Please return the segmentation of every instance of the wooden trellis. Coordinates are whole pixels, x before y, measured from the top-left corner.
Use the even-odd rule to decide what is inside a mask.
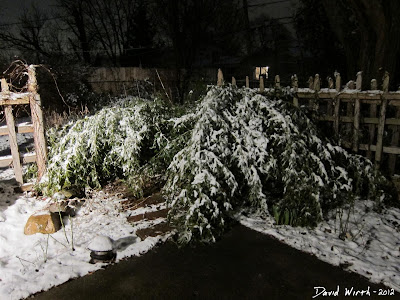
[[[44,135],[43,116],[41,105],[40,96],[37,91],[37,84],[35,66],[28,66],[28,77],[27,92],[23,93],[18,93],[10,92],[9,87],[5,79],[1,79],[0,105],[4,106],[4,111],[7,125],[0,127],[0,135],[8,135],[10,144],[11,156],[6,156],[0,157],[0,167],[6,167],[12,164],[14,171],[16,180],[20,186],[22,190],[27,190],[31,188],[31,184],[23,184],[22,164],[36,162],[38,167],[38,180],[40,180],[45,171],[47,152],[46,143]],[[18,148],[17,135],[23,133],[33,133],[34,140],[35,152],[21,155]],[[13,114],[13,106],[26,104],[30,105],[32,123],[24,123],[16,125]]]
[[[342,89],[340,73],[335,72],[333,78],[327,77],[327,88],[321,88],[322,83],[318,74],[309,78],[307,88],[299,88],[297,76],[293,74],[291,88],[294,106],[306,105],[311,110],[318,112],[320,122],[327,122],[333,125],[333,133],[338,137],[343,137],[342,130],[346,129],[352,136],[346,140],[341,139],[341,145],[357,153],[360,152],[375,162],[376,169],[382,168],[382,161],[386,162],[390,175],[396,174],[396,161],[400,151],[399,139],[400,135],[400,91],[391,92],[388,90],[389,84],[389,74],[385,72],[382,82],[382,90],[378,90],[377,79],[371,80],[371,90],[362,91],[362,72],[357,72],[355,81],[349,81],[345,89]],[[265,89],[264,79],[260,76],[259,92],[277,91],[281,90],[280,76],[276,75],[273,89]],[[220,86],[224,83],[222,71],[219,69],[217,85]],[[361,143],[362,129],[367,132],[367,141]],[[249,77],[246,76],[245,86],[249,89]],[[232,76],[232,85],[236,86],[237,80]],[[384,154],[387,155],[384,160]]]
[[[339,73],[335,73],[335,86],[333,80],[328,78],[328,88],[322,89],[321,90],[318,73],[314,78],[310,77],[308,88],[299,89],[292,79],[292,86],[295,92],[294,105],[299,105],[299,101],[308,100],[308,104],[312,110],[319,110],[321,105],[325,106],[325,111],[320,115],[319,120],[325,122],[332,122],[334,134],[340,137],[341,129],[341,125],[351,132],[351,138],[341,141],[344,147],[352,149],[353,152],[365,151],[364,153],[369,159],[374,159],[376,168],[381,169],[384,153],[388,154],[387,165],[388,163],[388,169],[391,174],[395,173],[397,155],[400,155],[399,138],[400,114],[400,92],[389,92],[389,75],[386,71],[382,81],[382,90],[377,90],[377,84],[375,78],[371,82],[371,90],[361,91],[362,79],[362,72],[358,72],[356,82],[351,81],[347,84],[345,89],[341,90],[341,78]],[[368,127],[368,142],[360,143],[361,131],[363,125]],[[391,135],[390,140],[384,144],[384,139],[390,130]],[[395,112],[393,117],[389,117],[388,111],[389,107]],[[368,106],[368,109],[361,110],[362,105]]]

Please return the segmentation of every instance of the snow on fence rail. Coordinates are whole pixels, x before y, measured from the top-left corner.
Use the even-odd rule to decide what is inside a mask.
[[[8,166],[12,163],[16,179],[22,190],[27,190],[31,188],[31,184],[24,184],[21,164],[27,163],[36,162],[38,167],[38,181],[41,178],[45,170],[47,151],[44,134],[43,117],[40,100],[40,96],[37,92],[37,84],[35,66],[28,66],[28,79],[27,92],[23,93],[18,93],[10,92],[9,87],[5,79],[1,79],[0,105],[4,107],[4,111],[7,125],[0,127],[0,135],[9,135],[9,139],[11,151],[11,156],[6,156],[0,157],[0,167],[4,167]],[[28,153],[21,155],[18,148],[17,137],[16,133],[29,133],[33,133],[35,149],[35,153]],[[13,105],[30,104],[32,123],[27,123],[15,124],[13,113]]]
[[[349,81],[343,90],[341,83],[341,75],[335,71],[334,78],[327,77],[328,88],[321,88],[321,82],[318,74],[308,79],[308,88],[299,88],[297,76],[293,75],[291,79],[292,83],[291,90],[293,97],[293,106],[307,105],[310,110],[316,112],[321,123],[332,123],[333,131],[343,147],[351,149],[353,152],[362,154],[375,161],[375,165],[377,169],[383,168],[385,163],[390,176],[399,171],[396,167],[397,157],[400,153],[399,141],[400,129],[400,91],[389,92],[389,73],[385,72],[382,82],[382,90],[378,90],[377,79],[371,80],[371,90],[361,91],[362,81],[362,72],[358,72],[356,81]],[[223,71],[218,70],[217,85],[223,85]],[[275,75],[275,91],[281,89],[279,75]],[[260,76],[259,88],[260,92],[265,92],[264,78]],[[249,77],[246,76],[246,87],[249,87]],[[236,85],[236,79],[232,76],[232,85]]]

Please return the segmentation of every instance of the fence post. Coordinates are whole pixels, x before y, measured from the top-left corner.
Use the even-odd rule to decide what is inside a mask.
[[[354,110],[355,102],[348,102],[346,106],[346,116],[351,118],[352,116],[353,118],[353,126],[354,124]],[[351,80],[347,85],[348,88],[353,89],[357,88],[356,84],[355,82]],[[352,127],[351,123],[347,123],[346,126],[345,124],[347,132],[351,132],[352,130],[353,129],[353,133],[354,133],[354,128],[353,128]],[[359,77],[358,76],[360,72],[359,71],[356,75],[358,80]],[[353,100],[355,99],[351,98],[352,101],[355,101]]]
[[[373,154],[372,156],[372,152],[370,149],[371,145],[373,145],[375,137],[375,133],[376,125],[374,124],[370,124],[369,126],[368,124],[369,130],[369,139],[368,150],[366,154],[367,158],[371,160],[372,160]],[[370,104],[369,113],[369,117],[374,118],[376,118],[377,110],[377,105],[375,104]],[[371,90],[377,90],[378,86],[377,85],[377,81],[376,79],[372,79],[371,82]]]
[[[382,159],[383,142],[384,128],[386,116],[387,100],[385,93],[389,92],[388,91],[389,83],[389,74],[386,70],[385,73],[383,77],[383,90],[384,94],[382,96],[381,108],[380,112],[378,128],[377,139],[375,158],[375,167],[380,170],[380,166]]]
[[[319,74],[316,74],[314,80],[313,85],[313,89],[317,92],[321,91],[320,90],[320,81]]]
[[[311,110],[315,110],[316,112],[319,108],[318,99],[318,93],[320,90],[320,79],[319,74],[316,74],[314,78],[313,85],[314,95],[314,99],[310,99],[309,102],[309,106]]]
[[[334,73],[335,81],[335,87],[337,92],[339,93],[341,89],[341,78],[340,73],[336,72]]]
[[[262,76],[260,76],[260,93],[263,93],[264,91],[264,77]]]
[[[383,81],[382,88],[384,93],[387,93],[388,92],[389,84],[389,72],[385,71],[384,75],[382,79]]]
[[[333,100],[332,98],[329,102],[328,100],[327,109],[327,114],[328,116],[332,116],[333,114]],[[329,75],[327,78],[328,85],[328,89],[330,90],[334,89],[334,84],[333,80]]]
[[[277,75],[275,77],[275,89],[280,89],[280,77],[281,76]]]
[[[337,94],[335,98],[334,105],[334,129],[336,137],[339,137],[339,133],[340,117],[340,98],[338,98],[338,93],[340,92],[341,88],[341,78],[340,73],[336,72],[334,73],[335,79],[335,83]]]
[[[330,89],[334,89],[334,84],[333,79],[329,76],[327,77],[328,87]]]
[[[355,101],[354,114],[354,118],[353,122],[354,126],[353,135],[353,150],[354,152],[358,152],[359,148],[359,137],[360,119],[360,99],[357,98]]]
[[[294,92],[293,101],[293,105],[296,107],[300,106],[299,105],[297,96],[298,88],[298,79],[296,74],[295,74],[291,77],[293,92]]]
[[[30,103],[31,112],[32,118],[32,122],[34,130],[34,141],[36,156],[36,160],[38,168],[38,174],[37,181],[39,181],[45,172],[46,167],[47,149],[46,142],[44,134],[44,124],[43,113],[41,107],[41,103],[40,96],[37,92],[37,88],[36,71],[34,66],[30,65],[28,68],[28,88]]]
[[[249,88],[249,76],[246,76],[246,88]]]
[[[232,85],[233,87],[237,87],[236,82],[236,81],[235,77],[232,77]]]
[[[16,180],[20,186],[23,184],[23,178],[20,158],[20,154],[19,154],[17,138],[15,128],[15,124],[12,105],[5,105],[4,108],[9,138],[10,147],[13,161],[13,167],[15,175]],[[1,81],[1,88],[3,96],[7,97],[10,94],[8,85],[4,77]]]
[[[372,79],[371,82],[371,90],[377,90],[378,89],[377,80],[376,79]]]
[[[217,86],[222,86],[224,81],[223,74],[222,70],[219,67],[217,77]]]
[[[307,82],[308,84],[309,89],[312,90],[313,90],[314,86],[314,80],[312,76],[310,76]]]
[[[356,75],[357,79],[356,77],[356,88],[357,90],[361,90],[362,88],[362,71],[359,71]]]

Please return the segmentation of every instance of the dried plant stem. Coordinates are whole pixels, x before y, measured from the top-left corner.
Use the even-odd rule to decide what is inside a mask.
[[[72,251],[75,251],[74,245],[73,230],[73,218],[72,220],[71,216],[69,216],[69,220],[71,225],[71,241]]]
[[[172,102],[164,86],[163,81],[162,81],[157,69],[156,68],[156,72],[159,80],[165,93],[167,97],[167,98],[172,105]]]
[[[67,242],[69,245],[69,241],[66,233],[65,226],[63,222],[62,215],[61,217],[60,205],[58,201],[57,200],[58,208],[58,212],[62,228],[63,228],[64,235]]]

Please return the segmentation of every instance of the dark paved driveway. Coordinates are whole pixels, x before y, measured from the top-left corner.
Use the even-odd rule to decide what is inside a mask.
[[[315,292],[314,287],[320,286],[332,290],[340,288],[338,297],[325,297],[321,295],[314,299],[356,299],[352,297],[344,297],[344,288],[353,287],[357,290],[365,290],[370,287],[371,296],[357,299],[400,299],[398,292],[394,297],[379,297],[372,292],[386,287],[372,284],[362,277],[320,261],[314,257],[294,249],[268,236],[256,232],[237,224],[220,242],[207,246],[178,248],[172,243],[163,244],[141,257],[134,257],[88,276],[72,281],[35,296],[39,300],[114,299],[248,299],[311,299]]]

